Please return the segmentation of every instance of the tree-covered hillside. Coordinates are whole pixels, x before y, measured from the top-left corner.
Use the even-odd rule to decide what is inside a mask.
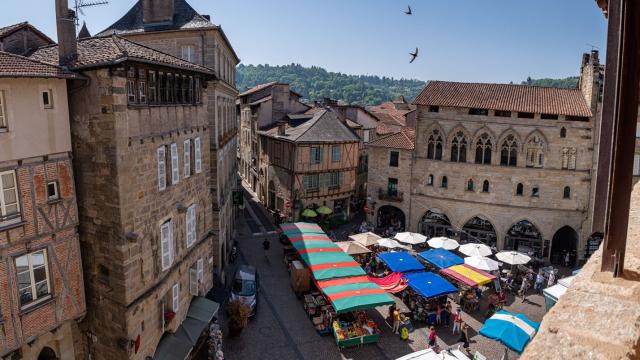
[[[410,101],[424,88],[425,82],[417,80],[397,79],[385,77],[362,75],[350,75],[339,73],[329,72],[319,66],[305,67],[298,64],[293,64],[281,66],[259,65],[240,65],[237,69],[237,88],[242,91],[259,84],[275,81],[291,84],[291,89],[301,94],[307,100],[321,100],[326,97],[337,100],[341,100],[351,104],[374,105],[398,98],[401,94]]]
[[[579,80],[579,76],[574,76],[561,79],[552,79],[548,78],[536,79],[532,79],[528,76],[527,80],[521,83],[525,85],[540,86],[550,87],[565,88],[576,88]]]

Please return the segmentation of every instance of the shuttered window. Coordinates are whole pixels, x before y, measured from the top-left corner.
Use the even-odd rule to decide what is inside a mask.
[[[196,205],[194,204],[187,209],[186,216],[186,235],[187,247],[191,247],[195,243],[196,239],[196,217],[195,215]]]
[[[315,174],[311,175],[305,175],[303,178],[303,182],[304,186],[307,191],[315,191],[319,189],[319,176],[318,174]]]
[[[172,222],[171,220],[161,225],[160,238],[161,236],[161,254],[162,270],[165,271],[169,269],[173,261],[173,229]]]
[[[183,159],[184,163],[183,168],[184,166],[184,177],[187,178],[191,175],[191,140],[185,140],[184,143],[184,154]]]
[[[7,225],[20,222],[21,221],[20,206],[18,197],[17,184],[15,173],[15,171],[11,170],[12,171],[0,172],[0,225]]]
[[[172,180],[172,184],[174,185],[178,184],[179,180],[179,166],[178,151],[177,144],[172,142],[171,147],[171,160]]]
[[[204,262],[202,258],[201,258],[197,260],[197,277],[201,284],[204,282],[204,270],[203,268]]]
[[[196,174],[201,173],[202,169],[201,152],[201,147],[200,138],[198,137],[194,140],[195,160],[195,170]]]
[[[332,172],[334,173],[329,173],[328,176],[329,179],[328,184],[329,187],[339,187],[341,186],[342,174],[341,172]]]
[[[157,154],[158,176],[158,188],[160,192],[166,189],[166,159],[165,146],[163,145],[157,149]]]
[[[197,269],[193,267],[189,269],[189,289],[190,295],[197,296],[198,296],[198,276]]]
[[[310,150],[310,155],[311,163],[314,164],[318,164],[322,162],[322,149],[319,147],[311,147]]]
[[[4,97],[4,91],[0,91],[0,129],[5,128],[7,127],[6,112],[5,102]]]
[[[180,287],[179,284],[175,284],[172,288],[172,312],[177,313],[179,309],[179,291]]]

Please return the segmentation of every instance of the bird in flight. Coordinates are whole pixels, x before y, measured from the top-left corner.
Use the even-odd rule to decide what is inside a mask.
[[[408,4],[408,10],[406,11],[405,12],[406,15],[412,15],[412,10],[410,6]]]
[[[413,63],[418,56],[419,50],[420,49],[416,48],[414,53],[410,53],[410,54],[412,57],[410,61],[410,63]]]

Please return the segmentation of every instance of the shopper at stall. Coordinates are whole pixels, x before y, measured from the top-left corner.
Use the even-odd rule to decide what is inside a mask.
[[[398,331],[400,326],[400,322],[401,316],[400,318],[400,313],[397,308],[394,307],[393,314],[393,332],[398,335]]]
[[[463,343],[463,346],[468,353],[469,353],[469,341],[468,330],[468,326],[464,321],[461,325],[460,330],[460,337],[459,341]]]
[[[544,280],[544,276],[541,271],[540,270],[536,276],[536,279],[534,287],[536,291],[536,292],[540,294],[542,292],[542,288],[545,278]]]
[[[453,316],[453,329],[452,334],[455,334],[458,330],[459,332],[460,328],[462,321],[461,310],[459,306],[456,310],[456,311]]]
[[[436,331],[434,326],[432,326],[431,325],[430,330],[428,337],[428,343],[429,347],[434,349],[437,348],[436,340],[437,338]]]
[[[547,287],[551,287],[551,286],[555,285],[555,279],[556,275],[555,274],[555,270],[550,272],[548,280]]]

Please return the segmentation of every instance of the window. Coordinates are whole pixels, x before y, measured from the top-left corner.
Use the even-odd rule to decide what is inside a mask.
[[[640,154],[636,154],[635,153],[634,158],[633,175],[636,176],[640,175]]]
[[[569,186],[565,186],[563,192],[563,199],[570,199],[571,197],[571,190]]]
[[[3,129],[7,127],[7,123],[6,112],[4,96],[4,91],[0,91],[0,129]]]
[[[524,112],[518,112],[518,118],[534,119],[534,113]]]
[[[197,278],[201,285],[204,281],[204,268],[203,270],[204,260],[201,258],[197,260],[197,267],[196,265],[197,273]]]
[[[589,121],[589,117],[571,116],[567,116],[565,117],[567,121],[576,121],[587,122]]]
[[[155,104],[156,102],[156,72],[154,71],[149,71],[148,76],[148,103],[151,104]]]
[[[180,92],[181,90],[181,98],[180,96],[181,103],[188,103],[190,102],[188,98],[189,90],[189,80],[187,76],[186,75],[182,75]]]
[[[563,148],[562,157],[562,169],[570,169],[575,170],[576,168],[576,156],[577,152],[576,148],[571,147],[569,148]]]
[[[542,113],[541,115],[541,119],[546,120],[558,120],[559,117],[558,114],[550,114]]]
[[[58,189],[58,185],[57,182],[53,181],[54,182],[48,182],[47,185],[47,194],[48,200],[55,200],[59,199]]]
[[[15,171],[0,172],[0,226],[13,224],[21,221],[20,208],[18,197],[17,184],[15,175]]]
[[[174,81],[173,74],[168,73],[170,74],[166,74],[166,102],[169,103],[173,103],[174,101]]]
[[[441,182],[441,188],[447,188],[448,186],[448,180],[446,176],[443,176]]]
[[[458,131],[456,135],[452,141],[451,150],[451,162],[459,162],[463,163],[466,162],[467,144],[467,140],[462,131]]]
[[[482,192],[487,193],[488,193],[490,189],[490,185],[488,180],[484,180],[482,188]]]
[[[42,300],[50,296],[50,288],[46,249],[37,251],[15,258],[15,262],[17,278],[17,284],[20,302],[20,306],[23,307],[39,300]]]
[[[428,140],[427,151],[427,158],[434,160],[442,160],[443,146],[443,140],[439,130],[434,130],[430,136]]]
[[[517,142],[514,135],[508,135],[504,141],[501,148],[501,165],[506,166],[517,166]]]
[[[398,179],[396,178],[388,178],[388,182],[387,193],[389,196],[397,196],[398,194]]]
[[[194,101],[194,84],[193,77],[191,76],[189,76],[188,91],[188,101],[189,103],[193,103]]]
[[[128,103],[131,104],[135,104],[136,102],[136,93],[135,80],[128,80],[127,83]]]
[[[492,150],[492,143],[490,138],[487,133],[483,133],[476,142],[475,163],[478,164],[491,164]]]
[[[43,105],[45,109],[49,109],[53,108],[53,104],[52,91],[50,90],[44,90],[42,93],[42,97]]]
[[[196,77],[195,80],[195,102],[197,103],[201,103],[201,81],[199,77]]]
[[[197,205],[193,204],[187,209],[185,222],[186,226],[186,236],[187,248],[191,247],[196,241],[196,213],[195,215],[196,210],[196,206]]]
[[[157,149],[157,155],[158,177],[158,188],[160,192],[166,189],[166,182],[167,178],[166,171],[166,151],[164,145]]]
[[[471,115],[478,115],[487,116],[488,114],[488,110],[486,109],[474,108],[470,108],[468,113]]]
[[[472,179],[469,179],[467,183],[467,190],[470,191],[474,191],[474,183]]]
[[[523,185],[522,183],[518,183],[516,189],[516,196],[523,196]]]
[[[310,155],[311,163],[314,164],[318,164],[322,162],[322,152],[320,148],[318,147],[311,147],[310,150]]]
[[[577,149],[575,148],[570,148],[569,153],[569,158],[568,169],[571,169],[575,170],[576,168],[576,161]]]
[[[305,175],[303,178],[303,184],[306,191],[315,191],[319,190],[319,175],[317,174],[313,174],[311,175]]]
[[[179,165],[178,152],[177,145],[176,143],[172,143],[170,147],[171,155],[171,171],[172,185],[174,185],[178,184],[179,180]]]
[[[190,177],[191,173],[191,140],[188,139],[184,141],[184,153],[183,158],[184,166],[183,164],[184,172],[184,177],[186,178]]]
[[[339,162],[340,160],[340,145],[333,145],[332,148],[332,162]]]
[[[566,128],[562,127],[560,131],[560,137],[562,138],[566,138],[567,134],[567,132]]]
[[[429,106],[429,107],[428,111],[431,112],[435,112],[435,113],[439,112],[439,106]]]
[[[389,166],[392,167],[398,167],[399,165],[399,152],[395,151],[391,151],[390,154]]]
[[[435,177],[431,174],[430,174],[427,179],[427,186],[433,186],[434,178]]]
[[[179,309],[179,291],[180,287],[179,284],[174,284],[172,287],[172,312],[177,313]]]
[[[161,243],[161,259],[162,271],[166,271],[171,267],[173,260],[174,255],[173,236],[173,228],[172,221],[170,220],[161,225],[160,233]]]
[[[167,99],[167,93],[166,89],[167,83],[167,79],[166,74],[162,73],[164,72],[159,72],[158,81],[158,85],[159,89],[158,90],[158,95],[159,93],[158,99],[160,103],[166,103]]]
[[[195,265],[195,263],[193,266],[189,268],[189,291],[190,295],[194,296],[198,296],[198,280],[197,269]]]
[[[529,167],[543,167],[544,153],[544,142],[539,135],[535,135],[528,141],[527,145],[526,166]]]
[[[141,80],[139,81],[138,82],[138,94],[139,102],[142,104],[146,104],[147,102],[147,93],[146,82]]]
[[[201,151],[201,147],[200,138],[198,137],[194,139],[195,162],[195,172],[196,174],[201,173],[202,169]]]
[[[333,172],[329,174],[329,187],[335,188],[336,187],[340,187],[341,185],[341,173],[339,172]]]
[[[536,186],[535,185],[532,189],[532,191],[531,196],[534,197],[539,197],[539,188]]]
[[[195,47],[192,45],[183,45],[181,48],[181,58],[184,60],[191,62],[195,62]]]
[[[511,117],[511,111],[494,110],[496,111],[494,113],[496,117]]]

